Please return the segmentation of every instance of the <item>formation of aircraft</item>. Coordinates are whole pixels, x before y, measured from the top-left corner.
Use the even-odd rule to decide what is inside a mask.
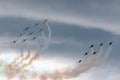
[[[95,45],[90,45],[89,49],[90,48],[93,48],[94,46]],[[97,54],[98,53],[94,51],[92,54],[93,55]],[[112,42],[109,42],[109,46],[113,45],[112,44]],[[100,43],[99,47],[100,45],[100,47],[103,46],[103,43]],[[87,51],[84,55],[84,56],[88,55],[88,53]],[[83,60],[79,60],[78,63],[81,63],[82,61]]]
[[[12,43],[16,43],[19,39],[20,38],[25,35],[26,30],[27,31],[31,31],[29,30],[31,27],[32,26],[27,26],[29,27],[24,28],[23,32],[19,34],[18,39],[13,41],[12,42]],[[30,36],[34,34],[36,32],[34,31],[30,32],[29,32],[27,36]],[[37,23],[33,25],[33,29],[40,24],[38,23]],[[45,23],[49,20],[47,19],[45,19],[41,22],[44,23]],[[37,32],[41,32],[45,29],[42,28],[37,30],[39,31]],[[37,37],[38,36],[33,36],[31,40],[35,40]],[[21,41],[22,42],[24,42],[28,39],[26,38]]]

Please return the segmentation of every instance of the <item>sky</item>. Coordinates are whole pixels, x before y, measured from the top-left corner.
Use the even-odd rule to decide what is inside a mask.
[[[120,49],[120,41],[119,43],[120,37],[120,22],[119,24],[120,18],[119,16],[120,12],[120,1],[118,0],[0,0],[0,54],[10,55],[9,54],[9,50],[10,44],[9,44],[12,40],[16,38],[17,34],[19,34],[26,26],[35,24],[37,22],[41,21],[46,18],[48,18],[48,23],[51,29],[51,40],[49,44],[49,47],[45,50],[45,54],[41,55],[42,59],[41,64],[45,65],[43,67],[50,65],[58,65],[65,68],[65,64],[72,64],[72,62],[77,61],[78,61],[87,50],[89,50],[89,45],[93,44],[97,47],[98,44],[102,42],[106,45],[112,40],[113,44],[112,50],[109,57],[105,63],[99,67],[96,68],[91,70],[84,74],[83,74],[76,78],[70,80],[116,80],[120,78],[120,69],[119,71],[120,63],[119,64],[120,57],[120,53],[119,55]],[[51,66],[50,69],[47,66],[47,70],[51,70],[53,66]],[[49,61],[47,62],[44,64],[44,61]]]

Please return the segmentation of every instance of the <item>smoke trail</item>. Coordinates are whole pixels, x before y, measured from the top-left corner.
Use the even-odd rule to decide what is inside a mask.
[[[93,54],[93,60],[92,58],[91,63],[86,63],[86,61],[81,62],[83,63],[78,64],[74,67],[73,68],[69,67],[65,68],[61,70],[57,70],[54,72],[50,74],[46,73],[48,74],[42,75],[43,76],[39,79],[43,80],[47,80],[49,78],[53,80],[58,80],[69,79],[74,78],[78,76],[83,73],[84,73],[90,69],[93,65],[95,62],[95,57]]]
[[[100,58],[101,54],[102,56],[103,50],[103,46],[101,46],[99,50],[99,53],[97,54],[97,58]]]
[[[13,66],[13,68],[17,66],[17,64],[16,64],[20,59],[21,58],[23,57],[23,52],[22,48],[21,48],[15,43],[13,43],[17,46],[15,47],[18,47],[20,51],[20,55],[13,60],[9,65],[12,69]]]
[[[86,59],[86,58],[79,64],[78,64],[73,67],[72,66],[70,67],[65,68],[61,70],[57,70],[54,72],[50,74],[46,74],[46,76],[44,74],[44,79],[40,79],[43,80],[47,80],[46,77],[52,78],[50,79],[56,80],[69,79],[74,78],[78,76],[83,73],[84,73],[93,67],[95,63],[97,58],[96,59],[96,54],[93,55],[94,50],[93,49],[92,47],[90,53],[92,53],[88,56],[90,57]]]
[[[46,24],[48,31],[48,39],[47,37],[43,31],[41,31],[43,38],[45,41],[45,47],[41,50],[43,51],[48,48],[49,43],[51,38],[51,32],[50,27],[47,22],[44,23]]]
[[[43,39],[44,39],[45,43],[43,48],[39,50],[39,48],[37,51],[35,55],[35,58],[39,57],[42,52],[43,54],[43,51],[47,49],[49,45],[51,37],[51,30],[49,25],[46,21],[45,23],[46,24],[48,31],[48,39],[47,37],[43,31],[41,31]],[[41,50],[41,51],[40,52],[40,50]]]
[[[96,55],[92,55],[92,53],[90,55],[91,59],[90,60],[92,61],[86,61],[86,59],[81,62],[81,63],[76,65],[72,68],[68,67],[64,69],[60,70],[59,69],[57,74],[56,76],[56,72],[52,73],[53,74],[48,76],[50,77],[54,80],[59,80],[56,78],[59,78],[61,80],[64,78],[65,79],[75,78],[76,77],[83,73],[84,73],[93,67],[93,65],[96,61]],[[92,51],[91,52],[93,52],[93,49],[91,49]],[[54,77],[53,78],[53,76],[54,76]]]
[[[40,50],[45,50],[47,47],[47,43],[48,45],[47,41],[47,37],[43,31],[41,31],[43,39],[45,43],[44,42],[44,47]]]
[[[89,60],[90,62],[89,58],[90,60],[94,51],[93,47],[92,49],[91,47],[90,50],[88,54],[86,55],[84,56],[86,56],[85,60],[86,64]]]
[[[18,47],[20,46],[15,43],[13,44],[17,45],[15,46],[19,48],[20,52],[20,56],[17,57],[13,62],[14,62],[20,58],[18,57],[22,57],[23,56],[23,52],[22,48]]]
[[[101,59],[101,56],[103,52],[103,46],[101,46],[99,50],[98,54],[96,54],[97,58],[97,60],[94,66],[100,66],[98,64]]]
[[[54,80],[58,80],[69,79],[77,77],[81,74],[82,74],[88,71],[93,67],[94,67],[95,64],[97,60],[97,58],[103,51],[103,47],[100,47],[98,54],[95,54],[93,55],[94,50],[92,49],[91,48],[90,54],[87,59],[87,62],[85,57],[84,59],[81,63],[77,64],[74,66],[67,67],[63,69],[59,70],[56,70],[52,73],[48,73],[42,74],[35,72],[31,71],[27,71],[23,69],[25,67],[31,64],[35,58],[36,57],[28,58],[28,63],[24,64],[22,64],[22,66],[20,68],[16,69],[12,69],[8,67],[7,66],[5,70],[4,68],[4,73],[6,74],[9,79],[11,79],[16,76],[18,76],[21,80],[25,80],[30,79],[26,76],[28,75],[30,76],[28,77],[32,77],[34,78],[39,76],[39,79],[42,80],[47,80],[49,79]],[[100,62],[104,62],[108,56],[110,52],[111,48],[111,46],[110,46],[107,51],[104,57],[103,56],[103,61]],[[32,75],[29,75],[30,73]]]
[[[21,55],[17,60],[15,60],[14,66],[15,68],[19,68],[19,67],[22,62],[30,57],[30,49],[27,44],[28,43],[24,42],[25,44],[25,46],[28,50],[27,56],[24,57],[22,53],[22,57]]]
[[[107,51],[101,60],[96,66],[98,66],[104,63],[105,61],[109,56],[110,52],[112,48],[112,45],[110,45]]]
[[[27,61],[26,59],[27,63],[22,63],[18,65],[20,66],[16,67],[21,70],[22,69],[27,66],[31,65],[32,63],[36,58],[34,57],[29,57]]]
[[[49,32],[48,37],[48,45],[51,39],[51,30],[49,24],[48,26],[48,22],[45,22],[47,26]]]

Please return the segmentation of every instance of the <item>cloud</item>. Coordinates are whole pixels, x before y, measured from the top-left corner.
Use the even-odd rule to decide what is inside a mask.
[[[81,25],[88,28],[97,28],[112,32],[112,33],[119,34],[120,34],[119,29],[120,31],[119,16],[120,11],[119,8],[120,7],[119,4],[120,2],[118,1],[98,1],[99,0],[95,1],[94,0],[90,1],[81,1],[75,0],[77,1],[69,0],[70,1],[66,0],[62,1],[54,0],[50,1],[46,0],[45,1],[41,0],[37,1],[38,0],[32,1],[33,0],[28,1],[24,1],[13,0],[9,1],[0,1],[0,16],[3,17],[21,17],[29,19],[40,20],[44,18],[50,17],[50,20],[60,22],[71,24],[73,24],[81,26]]]

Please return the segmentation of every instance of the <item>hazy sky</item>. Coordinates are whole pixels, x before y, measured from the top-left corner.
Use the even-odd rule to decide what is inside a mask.
[[[51,43],[43,56],[44,58],[48,59],[57,58],[62,61],[65,62],[62,59],[66,60],[66,62],[70,60],[76,60],[76,61],[85,53],[88,48],[90,44],[96,44],[96,47],[100,42],[104,42],[106,46],[110,42],[108,41],[113,41],[113,46],[112,51],[109,58],[103,66],[96,69],[92,70],[85,75],[78,77],[76,80],[80,79],[85,80],[116,80],[120,79],[120,71],[119,69],[120,65],[119,60],[120,62],[120,53],[119,55],[120,49],[120,41],[119,43],[120,37],[120,16],[119,18],[120,10],[120,1],[118,0],[0,0],[0,51],[1,53],[8,48],[8,43],[16,37],[16,34],[20,34],[17,32],[20,32],[23,28],[27,26],[35,23],[45,18],[49,18],[49,23],[52,33]]]

